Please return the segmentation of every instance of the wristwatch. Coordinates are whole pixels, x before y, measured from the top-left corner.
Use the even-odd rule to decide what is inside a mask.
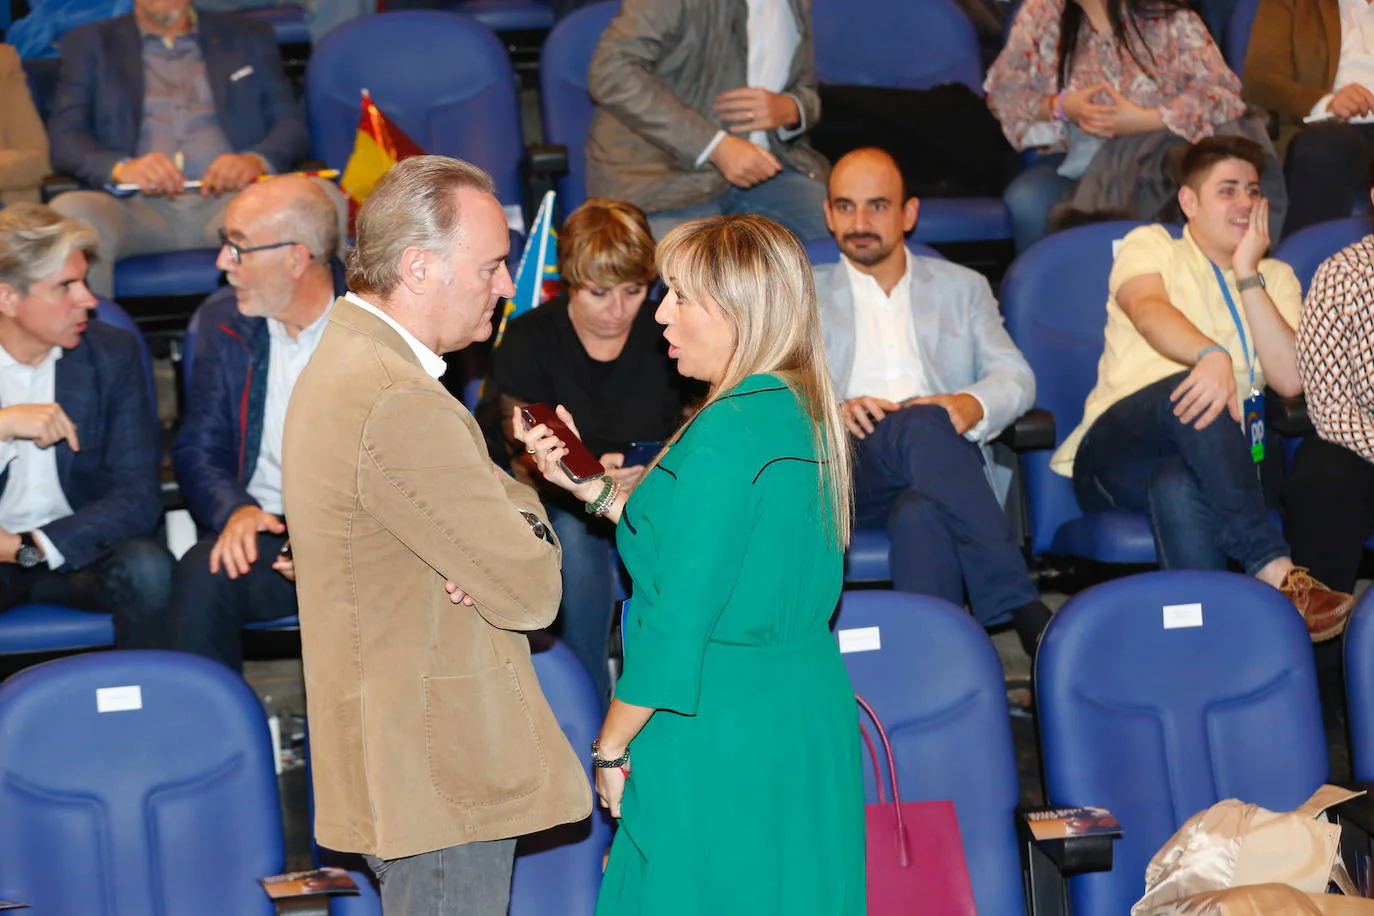
[[[17,550],[15,560],[19,566],[26,569],[32,568],[43,562],[44,557],[43,552],[36,542],[30,532],[20,533],[20,546]]]
[[[1237,279],[1237,289],[1242,293],[1250,289],[1257,287],[1262,289],[1266,288],[1266,284],[1262,274],[1256,273],[1255,275],[1242,279]]]

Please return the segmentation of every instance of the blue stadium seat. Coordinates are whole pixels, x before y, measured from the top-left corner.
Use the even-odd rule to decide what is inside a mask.
[[[592,916],[601,879],[603,857],[611,841],[611,823],[599,805],[595,805],[589,818],[575,824],[565,825],[520,838],[513,878],[510,916],[542,916],[556,912],[562,916]],[[531,634],[532,661],[541,688],[567,740],[579,751],[589,783],[592,777],[590,755],[584,752],[599,732],[603,713],[589,675],[567,646],[544,633]]]
[[[890,542],[884,529],[854,529],[850,547],[846,553],[844,579],[846,583],[890,582],[891,578],[889,563]],[[828,237],[805,243],[805,248],[810,262],[814,265],[834,263],[839,259],[839,250],[833,238]],[[908,241],[907,246],[910,251],[918,256],[944,259],[942,255],[936,250],[918,242]]]
[[[489,28],[468,17],[442,11],[410,10],[356,18],[328,32],[314,48],[306,69],[305,94],[313,157],[333,168],[344,169],[353,148],[359,121],[362,89],[367,88],[380,110],[426,152],[462,158],[488,171],[495,181],[501,202],[509,207],[523,204],[521,168],[524,157],[524,144],[512,68],[505,46]]]
[[[597,43],[617,11],[618,2],[600,2],[578,9],[559,22],[549,33],[541,50],[540,84],[543,131],[546,142],[567,147],[568,172],[556,182],[560,212],[565,217],[579,206],[586,197],[586,167],[585,146],[594,110],[587,89],[587,75]]]
[[[1239,76],[1243,74],[1253,22],[1259,6],[1259,0],[1237,0],[1225,29],[1223,40],[1223,56],[1229,68]]]
[[[874,628],[873,650],[847,652],[842,656],[856,692],[876,709],[892,742],[902,798],[907,801],[951,799],[958,815],[978,912],[984,916],[1021,916],[1025,911],[1015,817],[1020,793],[1001,663],[990,639],[967,612],[937,598],[887,591],[844,592],[835,626],[837,632]],[[876,802],[871,761],[865,748],[864,774],[867,801]]]
[[[812,17],[817,79],[826,83],[924,89],[946,83],[962,83],[981,96],[983,75],[976,33],[968,18],[952,0],[879,0],[865,5],[862,16],[848,0],[813,0]]]
[[[203,248],[130,256],[118,260],[115,265],[114,294],[116,299],[208,294],[221,286],[221,272],[215,263],[219,253],[219,248]]]
[[[138,345],[143,367],[146,375],[150,399],[155,415],[157,401],[152,359],[142,332],[132,318],[122,307],[106,299],[98,297],[98,302],[95,314],[98,319],[110,325],[127,331],[134,335]]]
[[[1045,238],[1016,259],[1003,280],[1001,304],[1009,334],[1025,356],[1037,379],[1037,405],[1054,413],[1057,443],[1063,441],[1080,423],[1086,398],[1096,381],[1098,361],[1103,350],[1109,275],[1114,255],[1112,243],[1143,223],[1109,222],[1073,228]],[[1020,460],[1027,494],[1033,552],[1082,557],[1104,562],[1149,563],[1156,561],[1153,540],[1145,515],[1121,510],[1083,515],[1077,504],[1071,480],[1049,470],[1050,451],[1024,453]]]
[[[1350,617],[1344,635],[1344,646],[1347,717],[1354,779],[1358,782],[1374,782],[1374,665],[1371,661],[1374,657],[1374,589],[1367,589],[1361,597]]]
[[[1079,916],[1120,916],[1142,893],[1142,877],[1149,859],[1187,818],[1220,800],[1232,797],[1284,812],[1302,803],[1330,775],[1311,646],[1303,621],[1283,594],[1256,579],[1226,572],[1176,571],[1135,575],[1091,588],[1072,598],[1053,619],[1042,638],[1034,669],[1047,795],[1054,806],[1100,805],[1112,810],[1124,833],[1115,845],[1112,871],[1070,878],[1071,911]]]
[[[817,78],[826,83],[924,89],[947,83],[959,83],[982,95],[983,73],[977,37],[971,22],[951,0],[884,0],[867,8],[862,16],[855,15],[853,4],[842,0],[815,0],[812,13]],[[920,217],[914,237],[923,242],[955,242],[1011,238],[1010,216],[1001,198],[933,198],[923,198]],[[872,28],[875,21],[883,22],[883,28]]]
[[[44,604],[25,604],[0,613],[0,656],[36,653],[79,651],[113,646],[115,635],[112,616],[106,613],[82,611],[58,605]]]
[[[280,5],[241,9],[237,12],[268,23],[273,28],[278,45],[301,44],[310,44],[311,38],[305,9],[295,5]]]
[[[35,913],[71,913],[140,916],[155,913],[194,913],[198,916],[270,916],[277,911],[256,880],[281,871],[284,864],[282,821],[270,738],[261,705],[241,677],[217,663],[179,652],[129,651],[67,658],[27,669],[0,685],[0,898],[29,902]]]
[[[554,9],[551,0],[459,0],[445,7],[448,11],[465,15],[477,20],[497,33],[517,31],[534,31],[548,29],[554,25]]]
[[[1345,247],[1358,241],[1373,231],[1369,217],[1362,216],[1330,221],[1309,226],[1283,239],[1271,256],[1291,266],[1301,284],[1304,297],[1318,268],[1322,262]]]

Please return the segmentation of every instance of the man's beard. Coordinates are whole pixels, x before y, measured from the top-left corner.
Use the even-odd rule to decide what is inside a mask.
[[[841,247],[847,257],[856,263],[868,267],[878,264],[890,255],[893,249],[889,248],[875,247],[862,251],[851,250],[842,243]],[[875,234],[867,233],[853,233],[843,237],[842,242],[847,244],[860,239],[869,239],[881,246],[882,239]]]

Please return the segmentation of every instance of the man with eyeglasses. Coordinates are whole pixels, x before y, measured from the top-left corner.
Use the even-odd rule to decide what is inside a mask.
[[[175,572],[167,633],[170,647],[203,655],[238,670],[242,663],[241,631],[246,622],[275,620],[297,613],[293,563],[282,547],[288,542],[281,488],[281,445],[286,409],[295,381],[313,354],[336,296],[341,294],[330,265],[340,242],[334,205],[314,180],[286,175],[259,183],[243,191],[228,207],[218,262],[230,285],[209,297],[195,315],[199,330],[184,421],[172,451],[173,466],[188,507],[200,527],[213,532],[182,556]]]

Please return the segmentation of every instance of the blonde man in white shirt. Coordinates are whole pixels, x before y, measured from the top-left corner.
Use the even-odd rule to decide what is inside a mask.
[[[1261,0],[1254,22],[1244,68],[1244,97],[1277,115],[1281,124],[1279,148],[1287,145],[1285,175],[1289,191],[1289,207],[1284,225],[1284,236],[1312,224],[1351,215],[1352,207],[1363,201],[1370,185],[1369,177],[1374,158],[1374,5],[1367,0]]]
[[[860,527],[885,528],[892,542],[890,562],[894,589],[941,597],[962,606],[966,593],[974,615],[985,627],[1012,622],[1029,654],[1050,615],[1028,577],[1025,560],[1001,505],[1011,474],[993,462],[988,443],[1034,404],[1035,384],[1031,370],[1007,334],[986,279],[965,267],[909,253],[902,239],[916,224],[919,202],[906,196],[902,175],[888,152],[862,148],[837,161],[830,178],[824,215],[842,253],[839,263],[814,268],[831,375],[844,400],[842,414],[854,438],[856,521]]]
[[[211,533],[188,551],[177,564],[170,610],[168,647],[209,657],[237,670],[242,664],[242,629],[247,622],[281,619],[297,613],[293,564],[281,551],[288,539],[283,509],[281,455],[286,409],[295,383],[317,346],[337,292],[331,263],[340,242],[334,208],[325,192],[310,179],[285,176],[250,185],[229,205],[219,263],[231,286],[211,296],[199,311],[199,336],[185,419],[171,452],[184,499],[198,524]]]
[[[165,612],[173,558],[163,545],[150,538],[162,513],[158,477],[160,447],[147,380],[137,341],[131,334],[91,318],[98,303],[85,284],[88,254],[95,249],[95,232],[87,223],[62,217],[45,205],[21,202],[0,212],[0,456],[0,612],[29,601],[113,613],[119,648],[155,648]]]

